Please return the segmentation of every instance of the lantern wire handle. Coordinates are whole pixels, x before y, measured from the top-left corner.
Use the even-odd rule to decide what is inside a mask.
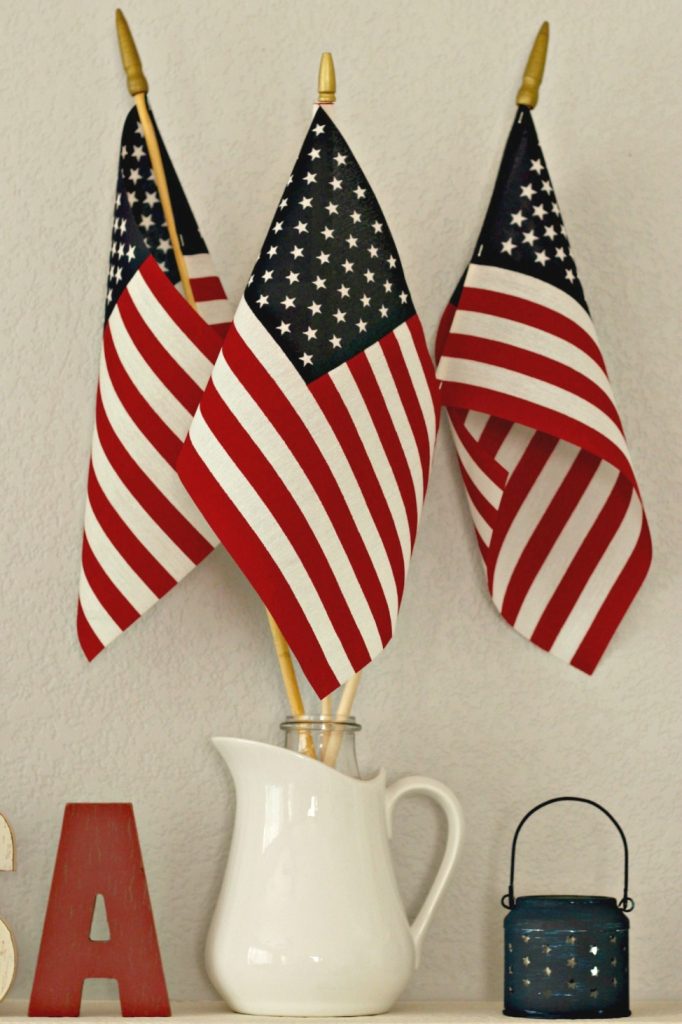
[[[634,909],[635,903],[628,894],[629,870],[629,854],[627,841],[622,828],[613,815],[601,805],[595,801],[586,798],[570,796],[563,796],[550,799],[539,804],[526,813],[518,825],[514,834],[511,853],[510,876],[508,891],[501,899],[502,905],[507,909],[511,909],[515,906],[514,881],[517,841],[522,827],[531,816],[544,807],[560,802],[577,802],[587,804],[595,807],[607,816],[617,829],[622,840],[624,851],[624,889],[623,896],[618,904],[624,912],[629,912]]]

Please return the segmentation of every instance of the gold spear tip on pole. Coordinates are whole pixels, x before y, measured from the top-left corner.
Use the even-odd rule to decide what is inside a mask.
[[[516,98],[516,104],[533,109],[538,102],[539,90],[543,77],[549,37],[549,23],[544,21],[537,35],[526,65],[522,83]]]
[[[330,104],[335,102],[336,98],[336,81],[334,64],[331,52],[324,52],[321,57],[320,62],[318,78],[318,102],[322,104]]]
[[[126,74],[128,89],[132,97],[142,93],[146,94],[149,89],[147,81],[143,71],[141,61],[131,32],[124,14],[120,9],[116,9],[116,25],[119,44],[123,66]]]

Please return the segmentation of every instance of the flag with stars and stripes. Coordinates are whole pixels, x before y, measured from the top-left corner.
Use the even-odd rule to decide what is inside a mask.
[[[443,317],[439,333],[437,374],[451,421],[459,463],[493,602],[506,620],[531,642],[591,674],[648,571],[651,557],[650,536],[619,415],[530,111],[523,107],[517,112],[476,251]]]
[[[126,119],[122,136],[105,309],[104,333],[87,492],[77,622],[78,636],[84,653],[90,660],[180,580],[211,551],[218,541],[177,478],[175,463],[200,397],[209,378],[228,325],[227,299],[163,143],[159,140],[174,214],[198,312],[185,301],[141,126],[134,108]]]
[[[180,456],[177,469],[188,491],[270,610],[318,696],[327,694],[374,658],[390,640],[394,629],[428,479],[436,430],[437,387],[433,368],[389,228],[365,176],[327,110],[320,105],[316,112]]]

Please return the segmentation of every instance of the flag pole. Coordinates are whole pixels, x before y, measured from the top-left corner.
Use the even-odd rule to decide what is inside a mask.
[[[517,94],[516,105],[533,109],[538,101],[540,87],[543,77],[549,37],[549,23],[545,21],[538,32],[526,65],[521,86]]]
[[[331,105],[335,103],[336,97],[336,79],[334,62],[331,52],[324,52],[321,56],[318,75],[318,105]],[[340,720],[349,717],[360,679],[360,673],[356,673],[345,685],[339,703],[335,717]],[[324,762],[333,767],[337,759],[342,735],[340,732],[332,732],[328,742],[324,744],[323,751]],[[322,714],[331,717],[333,713],[332,697],[324,697],[322,701]]]
[[[178,234],[163,161],[157,136],[145,97],[149,89],[135,42],[123,12],[116,9],[116,27],[123,66],[126,74],[128,89],[134,99],[148,151],[156,184],[184,294],[190,306],[196,310],[197,306]],[[287,641],[270,613],[266,608],[267,616],[287,698],[293,715],[302,716],[305,711]],[[315,758],[315,752],[311,737],[307,735],[304,740],[305,752]]]

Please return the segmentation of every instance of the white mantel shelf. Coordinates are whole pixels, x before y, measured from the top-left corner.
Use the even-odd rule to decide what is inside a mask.
[[[244,1024],[282,1024],[286,1020],[306,1020],[313,1024],[330,1024],[334,1021],[347,1021],[351,1024],[498,1024],[502,1021],[514,1019],[503,1017],[498,1003],[435,1001],[402,1003],[385,1015],[348,1018],[294,1018],[247,1016],[231,1012],[218,1002],[190,1003],[172,1003],[173,1019],[188,1024],[235,1024],[238,1020]],[[123,1021],[156,1021],[160,1024],[163,1018],[121,1018],[118,1003],[83,1003],[81,1018],[28,1018],[26,1001],[7,1000],[0,1004],[0,1019],[15,1024],[24,1024],[24,1022],[54,1024],[55,1020],[86,1020],[93,1024],[118,1018]],[[682,1024],[682,1002],[662,1002],[633,1004],[632,1024]]]

